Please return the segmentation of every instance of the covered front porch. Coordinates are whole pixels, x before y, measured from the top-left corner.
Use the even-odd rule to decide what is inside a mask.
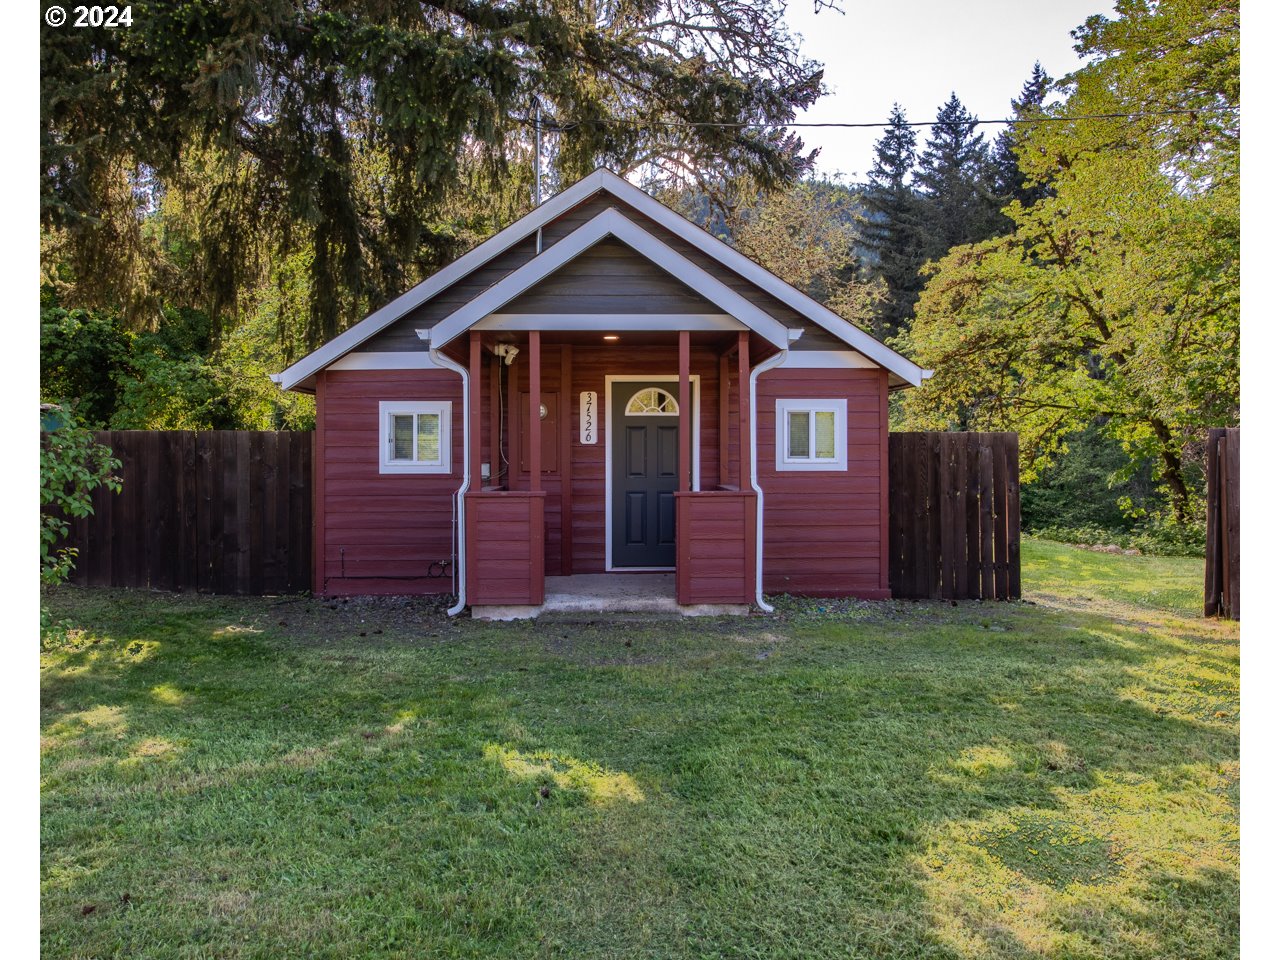
[[[466,370],[464,445],[468,482],[461,500],[461,544],[466,600],[476,617],[535,616],[542,612],[607,612],[746,613],[758,599],[758,498],[751,482],[751,368],[778,348],[729,317],[590,318],[595,329],[553,329],[554,318],[516,320],[496,315],[472,326],[442,353]]]

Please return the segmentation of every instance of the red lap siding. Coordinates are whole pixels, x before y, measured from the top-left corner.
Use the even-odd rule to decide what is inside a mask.
[[[328,371],[317,376],[316,592],[329,595],[449,593],[452,588],[452,571],[435,578],[428,576],[433,562],[448,562],[452,551],[452,498],[461,481],[463,463],[461,379],[456,373],[440,370]],[[380,473],[379,402],[389,400],[452,402],[451,474],[390,475]]]
[[[887,437],[887,376],[883,371],[867,369],[781,369],[764,373],[758,380],[758,480],[765,495],[764,548],[764,587],[766,592],[824,596],[888,597],[885,525]],[[847,405],[847,471],[777,471],[775,407],[778,399],[846,399]]]

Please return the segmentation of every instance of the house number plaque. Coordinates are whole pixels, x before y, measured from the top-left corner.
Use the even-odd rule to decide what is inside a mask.
[[[593,445],[597,443],[598,437],[598,410],[597,393],[593,391],[585,391],[580,394],[580,442],[584,445]]]

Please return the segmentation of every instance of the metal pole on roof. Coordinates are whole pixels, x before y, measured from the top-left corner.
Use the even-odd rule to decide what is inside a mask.
[[[542,184],[542,113],[540,101],[535,96],[535,156],[534,160],[535,174],[535,207],[541,204]],[[535,247],[535,254],[541,254],[543,245],[542,240],[542,229],[540,225],[536,233]]]
[[[542,113],[540,101],[535,98],[535,157],[534,161],[535,171],[535,206],[540,205],[542,190],[542,166],[541,162],[542,148]]]

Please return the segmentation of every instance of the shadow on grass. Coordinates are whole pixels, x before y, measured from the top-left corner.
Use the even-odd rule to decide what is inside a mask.
[[[1231,956],[1235,905],[1236,714],[1221,709],[1230,699],[1231,653],[1195,627],[1025,607],[971,609],[912,604],[857,623],[745,622],[497,627],[468,624],[451,643],[419,649],[301,648],[258,628],[198,603],[151,619],[144,603],[122,617],[85,604],[104,637],[92,650],[50,651],[46,670],[45,937],[49,955],[116,952],[163,957],[178,945],[233,956],[250,930],[257,955],[661,956],[882,957]],[[592,789],[605,783],[628,802],[593,802]],[[155,644],[144,657],[126,655],[134,641]]]

